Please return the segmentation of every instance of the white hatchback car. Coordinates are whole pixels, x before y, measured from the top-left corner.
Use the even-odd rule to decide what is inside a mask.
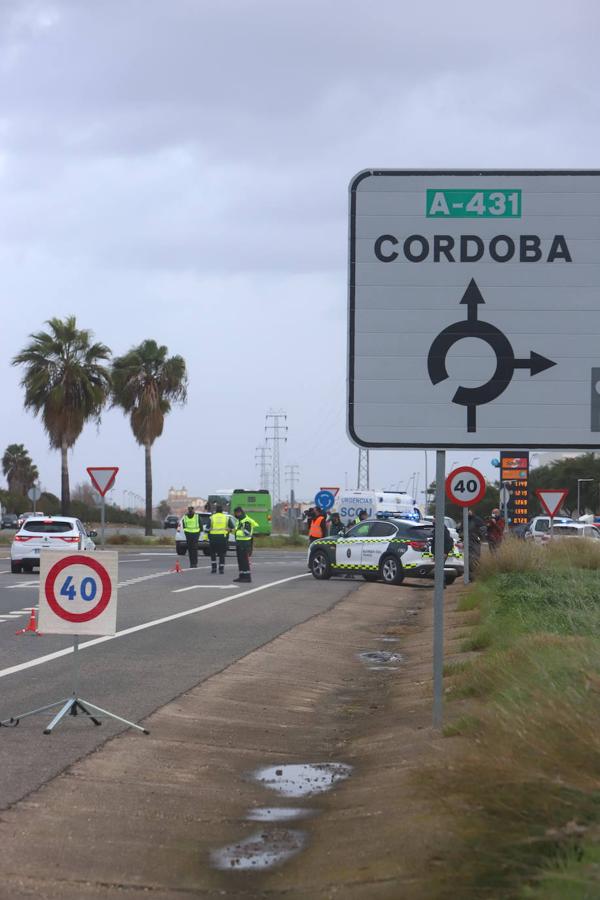
[[[202,512],[198,514],[202,530],[199,536],[199,552],[203,552],[204,556],[209,556],[210,552],[208,534],[208,530],[210,523],[210,514]],[[183,527],[183,518],[180,518],[178,524],[175,538],[177,555],[184,556],[187,552],[187,543]],[[228,550],[235,550],[235,537],[231,531],[228,536]],[[231,528],[235,529],[235,521],[233,517],[229,515]]]
[[[63,516],[41,518],[36,516],[25,520],[16,534],[11,545],[11,573],[32,572],[34,566],[39,566],[39,559],[42,550],[75,551],[79,550],[94,551],[97,547],[92,539],[97,534],[94,530],[88,533],[79,519]]]

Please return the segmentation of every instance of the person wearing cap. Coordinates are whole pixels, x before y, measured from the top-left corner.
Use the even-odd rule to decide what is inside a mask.
[[[236,507],[234,514],[236,521],[235,531],[236,551],[239,573],[237,578],[233,579],[236,582],[251,582],[250,558],[254,529],[258,527],[258,523],[245,513],[242,507]]]
[[[190,505],[187,510],[187,514],[182,517],[182,524],[186,541],[190,565],[190,568],[196,568],[198,564],[198,545],[201,528],[200,518],[198,514],[194,512],[194,508]]]

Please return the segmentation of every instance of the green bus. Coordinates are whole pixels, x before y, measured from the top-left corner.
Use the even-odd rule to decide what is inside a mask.
[[[272,529],[272,505],[271,496],[268,490],[257,490],[235,489],[231,495],[230,504],[230,510],[232,514],[238,505],[243,508],[248,515],[259,524],[254,533],[258,535],[271,535]]]

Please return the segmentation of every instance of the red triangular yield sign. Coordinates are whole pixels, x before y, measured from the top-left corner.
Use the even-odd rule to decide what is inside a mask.
[[[102,497],[105,495],[113,485],[120,467],[87,467],[87,471],[94,487]]]
[[[568,489],[536,489],[536,494],[547,514],[552,518],[557,514],[568,494]]]

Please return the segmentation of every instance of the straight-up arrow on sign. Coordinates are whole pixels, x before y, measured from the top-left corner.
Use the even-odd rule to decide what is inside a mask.
[[[87,467],[87,471],[94,487],[102,497],[111,489],[114,483],[119,467]]]
[[[560,509],[568,494],[568,489],[536,489],[535,493],[544,509],[550,518],[554,518],[557,513]]]

